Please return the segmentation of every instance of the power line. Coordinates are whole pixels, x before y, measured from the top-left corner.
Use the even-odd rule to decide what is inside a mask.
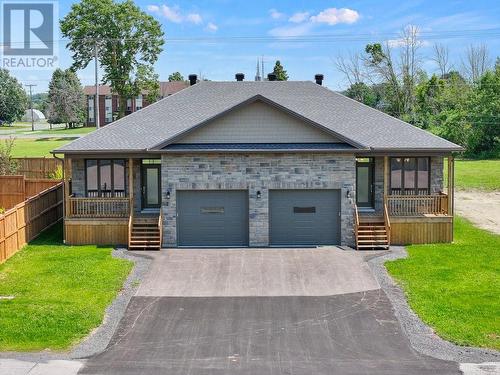
[[[398,32],[386,32],[388,33],[329,34],[299,35],[277,36],[209,36],[187,37],[168,37],[164,38],[164,42],[177,43],[193,42],[208,43],[220,43],[225,42],[248,43],[274,42],[285,43],[295,42],[306,43],[354,41],[375,41],[384,38],[395,38],[400,39],[402,35]],[[484,37],[488,36],[495,37],[500,37],[500,28],[494,28],[490,29],[445,30],[439,31],[423,31],[418,33],[417,37],[421,39],[450,39],[468,37]],[[143,41],[148,40],[143,38],[82,38],[49,40],[34,43],[42,44],[53,43],[79,41],[101,41],[115,42],[132,41]],[[1,45],[25,44],[24,42],[20,42],[2,43]]]

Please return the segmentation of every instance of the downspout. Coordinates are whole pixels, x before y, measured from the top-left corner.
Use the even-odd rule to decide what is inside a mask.
[[[54,152],[51,152],[54,158],[59,160],[62,161],[62,167],[63,187],[63,243],[66,244],[65,233],[65,228],[66,202],[66,192],[67,186],[66,188],[65,171],[65,159],[63,158],[58,157]]]

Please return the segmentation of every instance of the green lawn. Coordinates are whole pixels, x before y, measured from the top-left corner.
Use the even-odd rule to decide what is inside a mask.
[[[457,188],[463,190],[467,189],[496,190],[500,190],[500,160],[455,160],[455,184]]]
[[[77,138],[42,138],[32,139],[20,138],[16,138],[14,145],[13,152],[13,157],[51,157],[50,151],[57,148],[70,142]]]
[[[92,132],[96,130],[96,128],[94,127],[79,127],[70,129],[66,129],[62,127],[55,127],[52,129],[40,130],[36,131],[35,135],[36,134],[44,134],[44,135],[48,134],[56,136],[61,135],[84,135]],[[26,132],[30,132],[29,130]]]
[[[78,342],[101,323],[105,309],[117,295],[132,267],[132,263],[126,260],[116,259],[111,256],[111,248],[91,246],[65,246],[61,243],[62,227],[58,226],[47,231],[0,267],[0,296],[15,296],[12,300],[0,299],[0,351],[28,351],[48,349],[63,350]]]
[[[458,344],[500,349],[500,255],[500,236],[477,228],[463,218],[457,218],[455,222],[455,243],[451,244],[414,245],[408,247],[409,258],[385,263],[388,271],[403,287],[413,310],[443,338]]]

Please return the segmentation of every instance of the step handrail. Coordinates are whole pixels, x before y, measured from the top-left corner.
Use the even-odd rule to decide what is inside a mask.
[[[391,228],[390,217],[388,213],[388,209],[387,200],[384,200],[384,220],[387,238],[387,243],[389,248],[390,247],[391,239]]]
[[[133,214],[131,210],[129,217],[128,228],[128,247],[130,250],[131,244],[132,231],[133,223]]]
[[[357,204],[354,204],[354,225],[355,233],[356,249],[358,249],[358,240],[359,222],[359,216]]]
[[[159,247],[161,250],[162,246],[162,231],[163,227],[162,222],[162,214],[161,211],[159,217],[158,221],[159,237]]]

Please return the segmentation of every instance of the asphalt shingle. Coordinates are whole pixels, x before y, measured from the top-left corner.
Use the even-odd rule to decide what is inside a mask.
[[[89,151],[146,151],[164,144],[192,128],[213,118],[254,97],[259,96],[285,109],[322,126],[327,130],[344,137],[352,144],[360,148],[376,150],[403,150],[460,151],[461,147],[425,131],[314,83],[306,81],[292,81],[286,82],[274,81],[272,82],[201,82],[144,108],[56,150],[65,153]]]

